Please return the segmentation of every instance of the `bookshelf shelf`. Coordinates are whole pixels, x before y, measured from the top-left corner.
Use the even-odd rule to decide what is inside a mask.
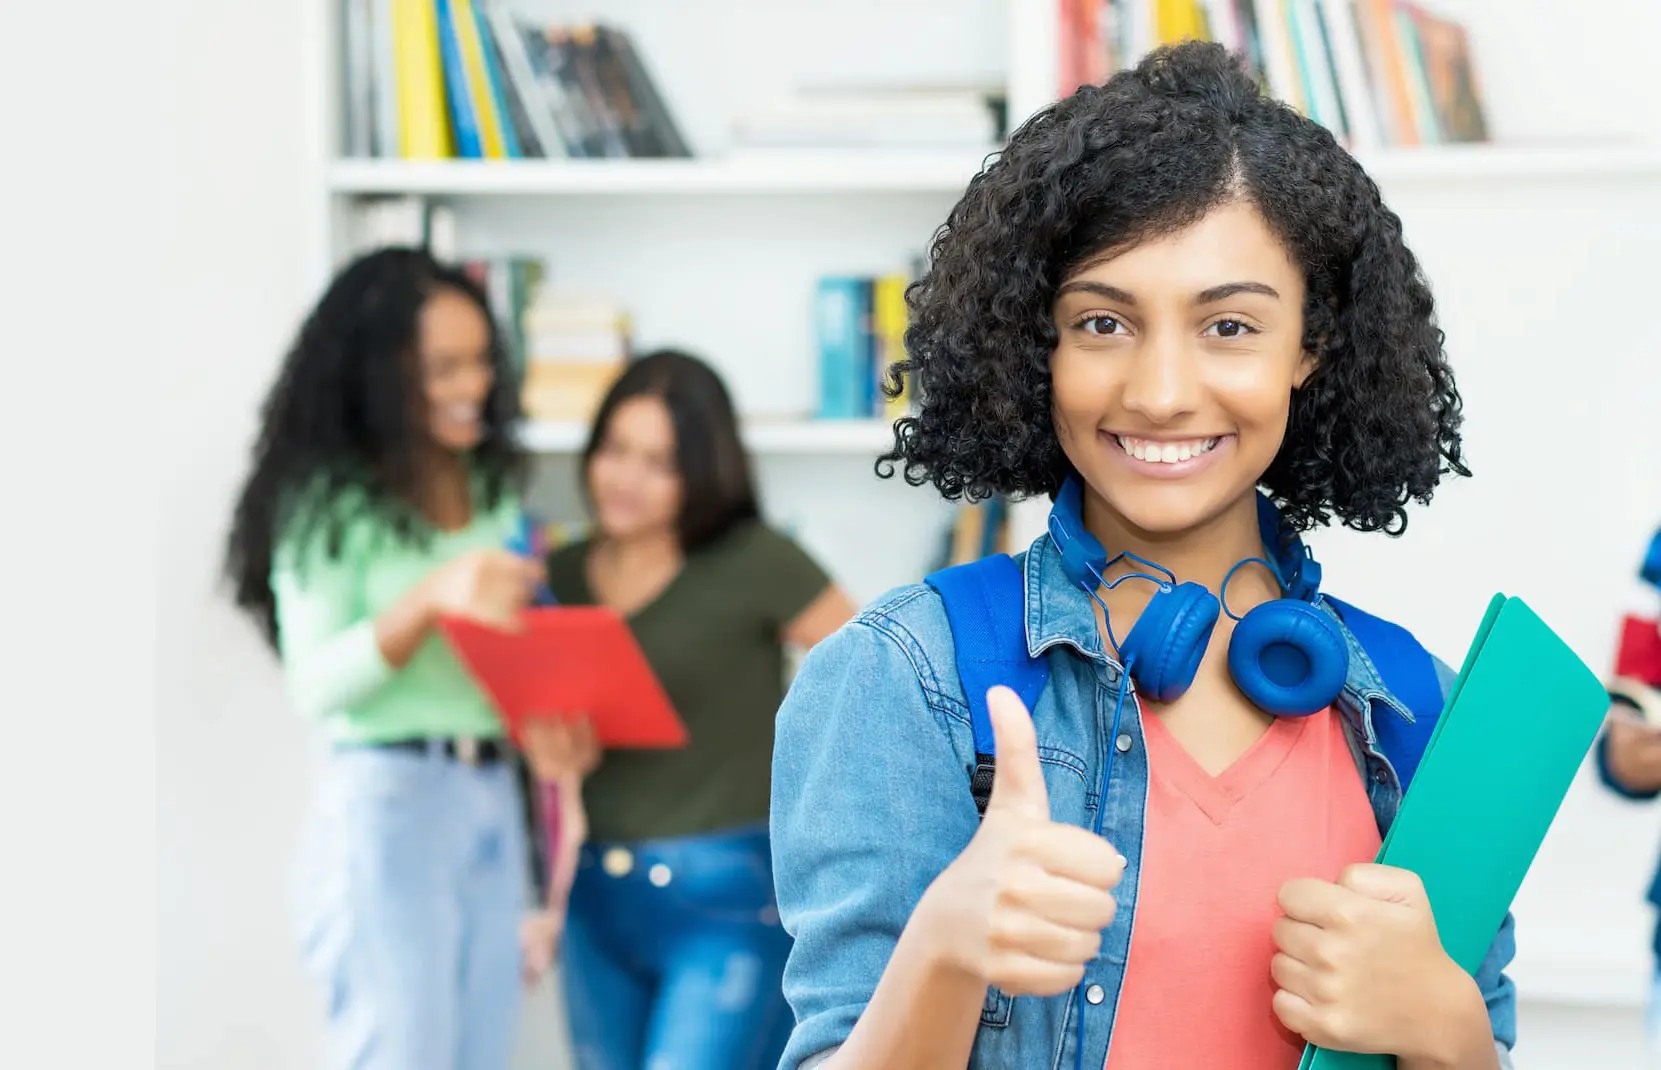
[[[455,197],[525,196],[905,192],[954,194],[962,190],[993,148],[948,152],[785,153],[714,159],[636,159],[412,162],[376,160],[339,160],[329,168],[328,183],[335,193],[362,195],[421,195]]]
[[[329,167],[328,182],[334,193],[363,196],[412,194],[447,198],[496,197],[714,195],[731,194],[960,193],[994,148],[948,153],[813,153],[743,156],[725,159],[543,160],[506,162],[341,160]],[[1392,185],[1443,180],[1499,181],[1661,176],[1661,147],[1628,146],[1510,145],[1496,143],[1373,150],[1358,155],[1375,179]]]
[[[1447,180],[1474,180],[1491,181],[1641,177],[1661,175],[1661,147],[1617,144],[1507,144],[1500,142],[1362,151],[1357,156],[1378,182],[1391,184]]]
[[[789,454],[856,455],[874,458],[893,443],[891,424],[883,420],[808,420],[786,421],[754,420],[745,422],[742,432],[747,447],[759,454]],[[588,425],[580,422],[554,421],[528,421],[521,426],[519,437],[523,446],[533,452],[555,454],[576,452],[582,449],[588,434]]]

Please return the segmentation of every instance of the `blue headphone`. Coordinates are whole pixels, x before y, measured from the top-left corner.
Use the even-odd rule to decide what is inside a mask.
[[[1062,486],[1049,516],[1048,533],[1060,554],[1065,575],[1100,603],[1099,588],[1112,589],[1131,578],[1153,582],[1159,588],[1122,643],[1114,636],[1106,605],[1102,604],[1110,638],[1139,691],[1158,702],[1175,701],[1192,684],[1221,612],[1237,621],[1229,646],[1227,667],[1238,689],[1259,708],[1275,716],[1307,716],[1330,706],[1346,684],[1349,646],[1333,618],[1315,606],[1321,568],[1294,533],[1283,531],[1278,511],[1263,494],[1258,497],[1258,523],[1268,558],[1249,558],[1236,564],[1224,578],[1221,598],[1196,582],[1177,582],[1171,571],[1129,552],[1111,557],[1082,523],[1082,484],[1072,475]],[[1227,582],[1240,567],[1255,562],[1267,567],[1286,596],[1260,605],[1239,618],[1226,608]],[[1129,560],[1147,569],[1106,580],[1103,573],[1119,560]]]

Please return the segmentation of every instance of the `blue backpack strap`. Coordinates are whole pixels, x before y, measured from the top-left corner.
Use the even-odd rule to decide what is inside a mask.
[[[1407,790],[1438,722],[1444,706],[1443,690],[1433,657],[1408,630],[1329,596],[1322,596],[1336,608],[1342,620],[1375,665],[1384,686],[1414,714],[1412,724],[1395,717],[1382,718],[1374,723],[1380,751],[1396,770],[1403,792]]]
[[[1048,681],[1048,661],[1028,656],[1025,628],[1024,579],[1020,566],[1008,554],[997,554],[934,572],[924,581],[941,596],[953,637],[958,674],[970,712],[977,763],[971,773],[971,789],[978,812],[983,814],[990,798],[995,760],[995,744],[986,701],[989,688],[1002,684],[1017,692],[1029,710],[1034,708]]]

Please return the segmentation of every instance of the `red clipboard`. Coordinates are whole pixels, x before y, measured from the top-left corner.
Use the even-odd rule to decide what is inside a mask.
[[[493,703],[512,737],[518,740],[525,719],[578,714],[590,719],[602,747],[639,749],[680,747],[688,743],[689,735],[624,620],[613,610],[596,606],[552,606],[523,610],[518,631],[508,631],[460,618],[443,618],[438,625],[460,661]]]

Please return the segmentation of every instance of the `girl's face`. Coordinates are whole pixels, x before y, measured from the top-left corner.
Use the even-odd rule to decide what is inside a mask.
[[[606,538],[622,539],[673,532],[678,524],[684,488],[677,466],[675,434],[671,414],[661,397],[641,395],[624,400],[614,409],[588,465],[587,479],[597,527]]]
[[[1053,309],[1059,340],[1051,359],[1053,418],[1061,447],[1090,490],[1132,529],[1153,536],[1179,535],[1218,518],[1253,490],[1281,447],[1287,426],[1291,395],[1313,369],[1302,348],[1304,276],[1252,205],[1232,201],[1183,230],[1151,239],[1086,266],[1062,282]]]
[[[439,446],[459,453],[474,448],[483,437],[483,411],[495,378],[491,360],[489,323],[472,300],[463,294],[448,288],[435,291],[421,309],[418,328],[418,373],[429,437]]]

